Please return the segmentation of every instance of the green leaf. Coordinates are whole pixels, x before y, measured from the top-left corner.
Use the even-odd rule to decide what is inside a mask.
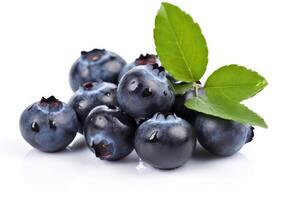
[[[240,102],[231,101],[225,98],[214,96],[216,97],[209,97],[205,95],[204,95],[200,97],[195,97],[188,100],[185,104],[186,107],[193,110],[218,117],[225,119],[236,121],[244,124],[248,124],[265,128],[267,128],[267,124],[265,122],[263,118],[262,118],[257,114],[242,104],[238,103]]]
[[[182,84],[173,84],[173,88],[174,88],[176,96],[177,95],[182,95],[188,91],[189,90],[193,88],[193,83],[184,83]]]
[[[155,20],[154,37],[157,53],[163,65],[167,70],[175,79],[186,82],[196,82],[204,75],[208,61],[208,51],[205,39],[198,24],[193,21],[192,17],[174,5],[163,2],[158,12]]]
[[[221,95],[231,100],[240,102],[241,101],[249,98],[253,96],[262,90],[267,85],[267,81],[262,76],[257,73],[242,66],[234,65],[227,65],[229,66],[224,66],[220,68],[211,74],[208,78],[206,82],[204,87],[207,94],[209,96],[217,94]]]

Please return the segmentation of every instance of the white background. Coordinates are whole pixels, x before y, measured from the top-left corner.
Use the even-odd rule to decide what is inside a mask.
[[[202,81],[213,71],[222,65],[234,63],[246,66],[265,76],[269,83],[268,87],[254,98],[246,102],[248,106],[263,116],[269,125],[269,129],[256,128],[254,141],[247,145],[238,153],[231,157],[217,159],[198,149],[193,158],[184,167],[171,171],[159,171],[147,166],[143,168],[139,167],[138,158],[134,153],[122,161],[113,163],[97,160],[85,147],[81,136],[78,136],[69,150],[55,154],[46,154],[33,149],[21,137],[18,126],[19,116],[25,107],[44,96],[53,94],[66,102],[72,94],[68,81],[68,74],[70,67],[82,50],[90,50],[94,48],[104,48],[117,52],[130,62],[141,53],[155,52],[152,34],[155,15],[160,5],[159,0],[81,1],[0,0],[0,85],[1,89],[0,132],[0,199],[106,199],[110,198],[129,199],[264,199],[299,199],[300,160],[299,149],[300,135],[299,131],[300,31],[300,7],[296,1],[288,0],[253,0],[249,1],[233,0],[184,0],[170,0],[192,15],[200,25],[207,40],[210,58],[207,72]]]

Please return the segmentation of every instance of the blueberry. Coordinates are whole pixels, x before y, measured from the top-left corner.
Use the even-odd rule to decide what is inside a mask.
[[[193,124],[196,116],[199,113],[193,110],[189,109],[184,105],[187,100],[193,97],[196,97],[195,89],[190,89],[183,95],[176,95],[174,104],[172,107],[171,111],[175,113],[176,113],[176,115],[186,120],[192,124]],[[198,91],[200,95],[203,94],[204,91],[200,89]],[[184,83],[179,83],[182,84],[186,84]]]
[[[69,104],[75,111],[77,115],[79,122],[79,132],[82,133],[83,126],[85,119],[91,110],[97,106],[102,105],[117,105],[116,95],[116,91],[117,87],[115,84],[107,82],[103,82],[99,81],[101,82],[88,82],[83,84],[70,99]]]
[[[115,53],[101,49],[95,49],[88,52],[82,51],[80,57],[73,65],[70,72],[69,79],[70,84],[73,91],[76,91],[79,87],[81,85],[86,82],[96,82],[102,80],[108,82],[117,83],[119,74],[122,69],[126,63],[125,60]]]
[[[124,113],[118,108],[114,106],[101,105],[93,109],[90,113],[86,119],[84,127],[84,133],[87,144],[90,150],[95,153],[95,156],[103,160],[109,160],[109,161],[122,159],[133,151],[133,145],[134,135],[136,128],[136,124],[134,120],[130,117]]]
[[[243,146],[245,144],[253,140],[254,135],[253,130],[254,128],[248,125],[244,125],[235,121],[227,120],[199,113],[196,118],[194,126],[196,131],[196,133],[198,140],[205,149],[210,152],[216,155],[221,156],[228,156],[232,155],[240,150]]]
[[[75,111],[71,107],[52,96],[48,98],[42,98],[40,101],[33,104],[24,110],[21,116],[20,121],[20,130],[22,135],[25,140],[35,148],[41,151],[48,152],[54,152],[62,150],[66,148],[73,140],[75,136],[78,129],[78,123]]]
[[[134,143],[136,152],[140,157],[141,159],[156,168],[163,169],[171,169],[179,167],[185,163],[191,156],[193,152],[196,142],[196,137],[192,126],[186,121],[174,115],[165,115],[157,113],[150,119],[142,123],[137,130]]]
[[[146,55],[141,54],[135,61],[126,65],[125,66],[121,71],[118,78],[119,82],[120,80],[124,75],[126,73],[133,68],[140,65],[155,64],[156,62],[159,66],[160,64],[160,62],[156,55],[152,54],[144,54]]]
[[[149,117],[153,116],[156,112],[160,112],[164,113],[169,111],[174,102],[175,98],[174,92],[171,86],[170,87],[166,78],[165,71],[163,67],[159,67],[156,63],[152,65],[144,65],[138,66],[132,69],[125,74],[120,81],[117,91],[117,98],[120,108],[131,116],[137,119],[149,118]]]

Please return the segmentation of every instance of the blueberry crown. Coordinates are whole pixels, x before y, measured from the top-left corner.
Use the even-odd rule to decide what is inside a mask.
[[[138,65],[154,64],[157,63],[157,56],[153,54],[144,54],[146,55],[141,54],[135,61],[135,64]]]
[[[82,86],[85,90],[89,90],[93,88],[94,87],[94,83],[92,82],[86,82],[88,83],[84,83]]]
[[[105,54],[106,50],[104,49],[94,49],[90,51],[83,51],[81,52],[81,56],[83,59],[87,59],[89,61],[96,61],[98,60]]]
[[[93,89],[97,88],[97,86],[105,82],[102,82],[104,81],[99,80],[96,82],[86,82],[81,85],[81,88],[84,90],[95,90]]]
[[[248,143],[252,141],[254,137],[254,129],[255,129],[252,125],[250,128],[250,132],[248,134],[247,138],[246,143]]]
[[[166,76],[165,68],[161,66],[159,66],[156,62],[155,64],[151,64],[145,65],[148,67],[156,74],[159,76],[164,77]]]
[[[39,103],[40,106],[43,107],[47,107],[51,108],[56,109],[60,108],[62,106],[62,102],[60,101],[52,95],[53,96],[47,97],[49,98],[42,97],[42,98]]]
[[[165,71],[165,68],[161,66],[160,66],[156,63],[154,64],[152,64],[153,69],[158,69],[159,71],[160,72]]]
[[[174,120],[178,119],[178,118],[175,113],[170,113],[170,112],[168,113],[163,113],[165,114],[161,113],[156,113],[152,118],[152,119],[157,120]]]

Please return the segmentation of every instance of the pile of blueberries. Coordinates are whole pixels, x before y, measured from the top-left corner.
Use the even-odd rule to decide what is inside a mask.
[[[24,139],[36,149],[46,152],[55,152],[63,150],[72,142],[78,132],[84,135],[87,146],[101,160],[113,161],[122,159],[131,153],[134,149],[141,159],[156,168],[163,169],[173,169],[181,166],[191,157],[196,145],[196,138],[207,151],[219,156],[229,156],[240,150],[244,144],[251,141],[253,137],[253,127],[236,122],[206,115],[186,108],[183,103],[188,99],[196,95],[195,89],[191,89],[183,95],[175,95],[172,84],[182,84],[182,82],[176,81],[162,66],[157,56],[149,54],[141,55],[133,62],[127,65],[124,59],[115,53],[102,49],[95,49],[88,52],[82,52],[80,57],[71,68],[69,80],[72,89],[75,93],[67,104],[60,101],[53,96],[42,99],[26,108],[23,112],[20,119],[20,130]]]

